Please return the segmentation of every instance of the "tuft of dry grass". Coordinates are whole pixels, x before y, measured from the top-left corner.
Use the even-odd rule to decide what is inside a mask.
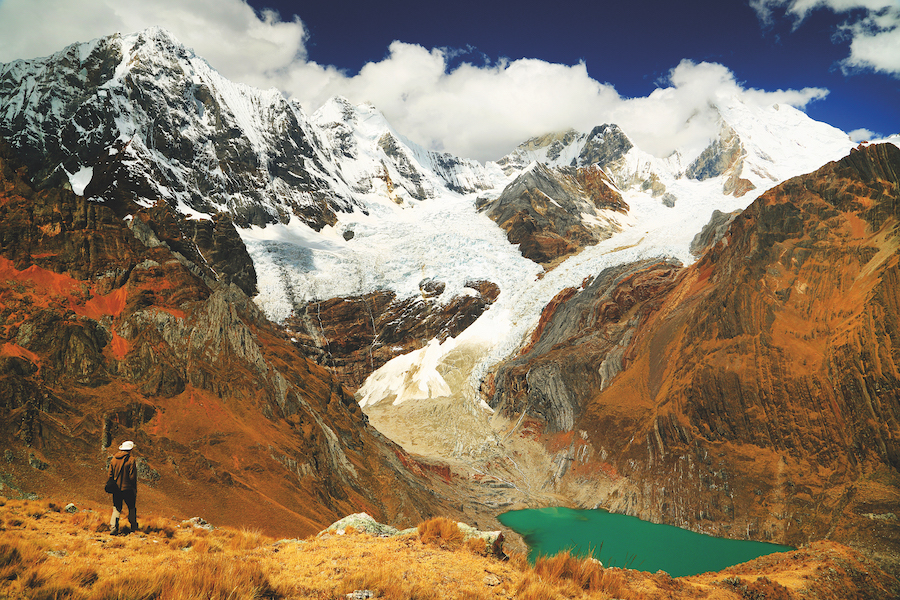
[[[177,529],[171,522],[166,519],[160,518],[151,518],[149,519],[145,519],[139,527],[139,531],[146,534],[158,534],[168,539],[172,539],[175,535]]]
[[[481,556],[487,556],[492,551],[487,542],[487,541],[481,538],[473,537],[466,541],[464,547],[469,552]]]
[[[257,561],[238,560],[222,556],[202,556],[184,565],[171,565],[136,576],[132,574],[111,577],[98,583],[90,596],[90,600],[116,600],[123,598],[166,600],[175,600],[183,598],[203,598],[211,600],[232,600],[280,599],[285,597],[285,593],[271,585],[268,574]]]
[[[524,571],[531,570],[532,567],[528,560],[527,554],[517,552],[513,552],[508,554],[508,562],[511,566],[519,571]]]
[[[600,562],[590,557],[577,557],[566,550],[550,557],[539,557],[533,567],[533,572],[542,582],[549,582],[575,590],[595,593],[600,592],[613,597],[627,599],[632,597],[626,586],[624,576],[620,569],[605,569]]]
[[[543,581],[540,577],[533,573],[526,573],[515,590],[515,598],[518,600],[556,600],[568,597],[561,595],[557,587],[547,582]]]
[[[388,600],[424,600],[439,597],[434,592],[430,593],[419,581],[413,580],[403,573],[398,571],[396,567],[388,563],[381,563],[368,570],[357,572],[348,577],[344,581],[347,590],[370,590],[374,592],[376,597]]]
[[[419,524],[417,528],[420,540],[424,543],[434,545],[446,549],[455,549],[463,545],[464,536],[459,527],[456,521],[443,517],[437,517]]]
[[[230,550],[235,551],[243,551],[252,550],[264,545],[271,544],[274,540],[264,535],[258,530],[251,530],[246,528],[239,531],[233,531],[226,534],[230,539],[227,545]]]
[[[109,531],[109,523],[107,518],[95,512],[89,511],[80,511],[71,515],[70,520],[73,525],[77,526],[86,531],[96,533],[105,532]]]

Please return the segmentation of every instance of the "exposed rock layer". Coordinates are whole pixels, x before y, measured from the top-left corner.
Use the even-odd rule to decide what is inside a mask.
[[[496,371],[492,381],[484,390],[491,398],[490,404],[510,418],[517,418],[523,412],[546,423],[548,433],[572,430],[585,405],[596,392],[606,386],[623,368],[624,352],[636,328],[649,312],[658,308],[658,298],[673,287],[680,265],[663,261],[648,261],[608,268],[591,280],[585,282],[580,290],[570,288],[562,291],[547,305],[529,343],[515,359],[507,361]]]

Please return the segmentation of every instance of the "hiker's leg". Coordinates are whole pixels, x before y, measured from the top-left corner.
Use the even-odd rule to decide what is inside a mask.
[[[123,493],[124,500],[128,508],[128,515],[130,530],[133,532],[137,531],[138,527],[136,508],[136,490],[128,490]]]
[[[121,492],[115,492],[112,494],[113,506],[110,522],[110,529],[112,533],[118,533],[119,520],[122,508],[123,500]]]

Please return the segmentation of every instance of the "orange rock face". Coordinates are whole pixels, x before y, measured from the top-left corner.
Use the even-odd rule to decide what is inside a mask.
[[[617,283],[594,301],[591,313],[582,291],[553,309],[526,354],[498,370],[494,405],[516,407],[516,398],[556,398],[547,390],[569,389],[572,401],[553,415],[530,411],[549,423],[583,432],[590,447],[572,453],[571,466],[554,482],[558,489],[583,502],[705,532],[798,545],[816,539],[834,539],[862,548],[896,569],[900,555],[900,301],[900,151],[890,144],[865,148],[814,173],[792,179],[762,196],[734,220],[724,239],[707,252],[700,261],[642,297],[637,297],[629,310]],[[579,333],[558,334],[580,301],[579,314],[592,314]],[[594,358],[566,357],[563,347],[594,339]],[[543,385],[539,374],[553,364],[560,375],[555,386]],[[602,368],[616,358],[616,371]],[[626,318],[631,334],[622,334]]]
[[[300,356],[284,334],[271,325],[238,286],[212,280],[209,269],[199,267],[185,254],[214,250],[231,239],[226,222],[212,224],[208,243],[191,244],[196,232],[185,232],[164,205],[149,209],[92,202],[64,190],[32,191],[5,148],[0,148],[0,444],[4,449],[2,467],[3,496],[27,492],[75,501],[103,502],[106,460],[124,438],[136,441],[139,460],[139,504],[145,513],[199,515],[214,523],[253,527],[279,535],[305,535],[319,530],[346,514],[363,511],[398,524],[413,524],[441,510],[432,492],[446,482],[446,472],[424,468],[369,427],[355,400],[330,371]],[[113,209],[134,215],[128,222]],[[185,252],[172,252],[179,243]]]

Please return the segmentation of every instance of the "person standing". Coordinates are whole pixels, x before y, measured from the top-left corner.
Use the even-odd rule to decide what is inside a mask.
[[[111,535],[119,535],[119,520],[124,502],[128,509],[128,516],[130,531],[134,532],[138,528],[136,512],[137,472],[136,462],[131,452],[135,446],[133,441],[125,441],[119,446],[119,450],[112,459],[109,466],[108,478],[114,480],[116,485],[112,492],[113,509],[110,524]]]

